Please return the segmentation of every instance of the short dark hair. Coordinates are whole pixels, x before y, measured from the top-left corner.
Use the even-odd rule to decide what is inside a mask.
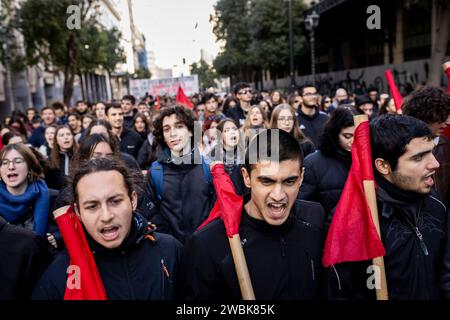
[[[123,163],[117,160],[108,158],[96,158],[80,163],[78,170],[74,171],[71,177],[71,187],[72,202],[78,203],[78,199],[77,184],[83,177],[92,173],[98,172],[111,171],[116,171],[120,173],[123,177],[125,186],[127,190],[128,195],[131,199],[132,192],[135,191],[135,180],[134,176],[126,167]]]
[[[208,93],[210,92],[206,93],[203,97],[203,101],[201,101],[205,104],[208,101],[212,99],[213,99],[217,102],[218,102],[218,98],[217,97],[214,93]]]
[[[106,105],[105,109],[105,113],[108,117],[108,113],[110,109],[122,109],[121,105],[117,103],[113,103]]]
[[[307,87],[308,88],[315,88],[317,91],[317,89],[314,84],[310,83],[306,83],[299,88],[299,93],[302,97],[304,93],[304,91]]]
[[[406,151],[406,147],[412,139],[417,138],[425,137],[431,140],[432,138],[432,134],[430,130],[423,121],[407,115],[387,114],[377,118],[370,123],[370,129],[371,147],[373,160],[381,158],[387,161],[390,165],[392,170],[395,171],[398,164],[398,160]]]
[[[85,101],[83,100],[80,100],[76,101],[75,105],[77,106],[82,103],[85,104]]]
[[[440,123],[445,122],[450,112],[450,95],[440,88],[427,86],[415,91],[403,101],[402,110],[405,115],[408,115],[421,120],[428,124],[439,122]]]
[[[68,118],[72,116],[74,116],[77,120],[81,120],[81,117],[78,113],[74,112],[73,113],[69,113],[67,117]]]
[[[247,88],[251,88],[250,84],[242,82],[238,82],[240,83],[237,83],[234,87],[233,91],[236,96],[240,90]]]
[[[54,102],[53,101],[52,105],[51,105],[54,110],[61,109],[59,110],[64,110],[64,104],[62,102],[58,101]]]
[[[124,95],[121,100],[124,101],[122,100],[127,100],[132,101],[130,102],[134,105],[136,101],[135,97],[132,95]]]
[[[163,129],[163,122],[164,118],[175,114],[178,120],[185,124],[190,132],[193,134],[194,132],[194,122],[195,116],[192,110],[188,109],[181,105],[177,105],[169,107],[163,108],[154,122],[153,133],[156,142],[164,148],[168,147],[164,140]]]
[[[263,130],[255,136],[251,140],[245,154],[245,167],[249,175],[255,164],[250,162],[253,160],[259,162],[263,160],[272,160],[272,154],[276,147],[279,152],[278,162],[289,160],[299,161],[300,169],[303,167],[303,153],[298,142],[293,135],[282,130],[278,129],[266,129],[268,130]],[[275,145],[272,144],[272,134],[276,138],[278,135],[278,141],[274,141]]]
[[[51,110],[55,115],[55,111],[53,107],[49,106],[46,106],[42,108],[40,112],[41,112],[41,114],[46,110]]]

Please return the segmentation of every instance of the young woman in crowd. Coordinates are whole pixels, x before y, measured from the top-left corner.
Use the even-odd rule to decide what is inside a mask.
[[[314,201],[321,203],[325,210],[327,217],[327,224],[331,223],[332,215],[339,200],[346,181],[352,160],[351,155],[351,146],[353,142],[354,132],[355,128],[353,120],[353,113],[348,108],[338,107],[331,115],[329,119],[326,123],[322,134],[319,140],[318,151],[306,157],[304,162],[305,172],[304,179],[300,188],[299,199]]]
[[[39,152],[48,159],[50,158],[52,147],[53,149],[55,135],[56,131],[57,125],[49,125],[45,130],[45,138],[46,142],[39,148]]]
[[[297,118],[294,110],[290,105],[286,104],[281,104],[274,109],[271,120],[270,124],[270,128],[277,128],[287,132],[293,135],[299,143],[303,153],[304,157],[314,152],[315,148],[314,144],[308,139],[305,136],[299,127]]]
[[[77,150],[77,146],[75,142],[74,136],[71,131],[69,127],[65,126],[58,126],[55,132],[55,136],[52,151],[51,149],[50,163],[52,168],[57,169],[56,173],[51,182],[53,188],[60,190],[65,184],[66,177],[69,175],[70,169],[70,164],[73,156]]]

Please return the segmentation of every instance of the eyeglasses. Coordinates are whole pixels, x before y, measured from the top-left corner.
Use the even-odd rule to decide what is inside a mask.
[[[9,167],[10,163],[14,163],[16,165],[20,165],[24,163],[25,162],[24,158],[15,158],[11,160],[7,159],[3,159],[1,162],[1,167]]]
[[[288,121],[286,122],[290,122],[294,121],[294,118],[291,116],[287,116],[289,117],[280,117],[279,116],[278,121],[283,122]]]
[[[238,92],[238,94],[245,94],[250,93],[251,95],[252,91],[251,89],[246,89],[248,90],[243,90]]]
[[[303,96],[317,96],[317,93],[304,93]]]

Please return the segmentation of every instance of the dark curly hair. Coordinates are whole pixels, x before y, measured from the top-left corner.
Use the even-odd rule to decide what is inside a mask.
[[[450,113],[450,95],[440,88],[427,86],[413,92],[409,97],[404,100],[402,107],[403,114],[408,115],[421,120],[428,124],[435,123],[441,123],[446,121],[447,117]]]
[[[153,124],[153,134],[156,142],[164,148],[167,148],[167,145],[164,140],[163,129],[163,122],[164,118],[175,114],[178,120],[185,124],[190,132],[193,134],[194,132],[194,122],[195,116],[192,110],[188,109],[183,106],[179,105],[175,105],[175,106],[163,108],[155,120]]]
[[[334,156],[340,147],[339,142],[339,134],[342,129],[348,127],[354,126],[353,114],[357,114],[355,110],[344,107],[338,107],[331,115],[327,121],[324,126],[323,132],[319,138],[319,142],[318,149],[324,154],[328,156]]]

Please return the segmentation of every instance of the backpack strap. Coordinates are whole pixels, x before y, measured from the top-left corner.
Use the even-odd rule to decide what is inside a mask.
[[[211,162],[209,158],[206,158],[202,156],[202,167],[204,175],[205,178],[207,183],[213,184],[211,172],[210,170],[210,166]]]
[[[154,161],[151,165],[150,169],[151,177],[154,186],[156,190],[157,200],[161,201],[162,197],[163,183],[163,168],[162,164],[157,161]]]

